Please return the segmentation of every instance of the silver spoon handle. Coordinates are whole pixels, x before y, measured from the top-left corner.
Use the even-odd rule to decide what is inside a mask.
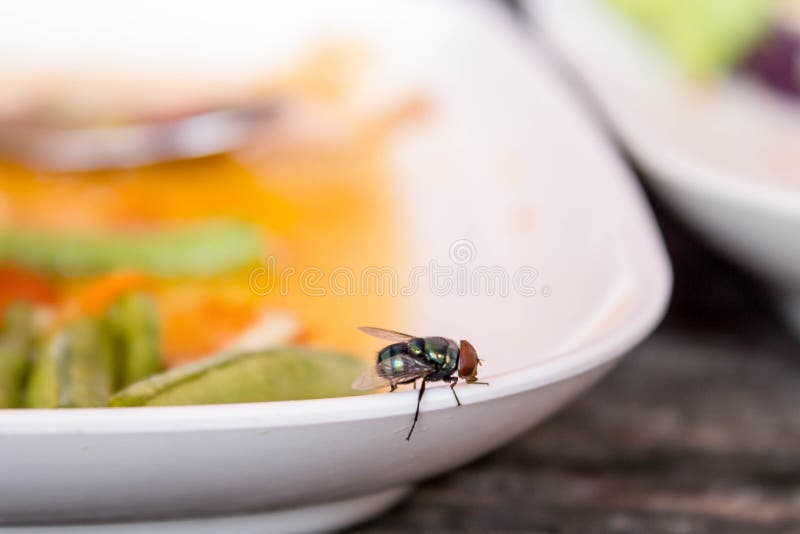
[[[72,129],[62,129],[0,124],[0,154],[40,170],[54,172],[71,172],[130,168],[173,160],[196,158],[230,151],[240,147],[256,129],[277,118],[282,107],[277,101],[209,111],[174,119],[118,126]]]

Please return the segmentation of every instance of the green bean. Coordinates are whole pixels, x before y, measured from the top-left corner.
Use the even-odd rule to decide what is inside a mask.
[[[206,222],[175,228],[166,228],[130,233],[51,233],[22,229],[0,229],[0,262],[17,264],[39,272],[64,276],[92,276],[123,268],[136,269],[164,277],[213,275],[237,269],[257,261],[261,252],[261,242],[256,227],[243,222],[222,220]]]
[[[84,317],[75,321],[39,344],[30,380],[27,387],[25,401],[26,406],[33,408],[78,407],[106,406],[113,389],[114,376],[112,357],[112,347],[105,323],[102,319]]]
[[[307,399],[356,395],[351,386],[352,382],[365,367],[364,363],[355,358],[340,354],[295,347],[291,348],[278,348],[253,352],[225,354],[209,358],[153,376],[130,386],[112,397],[110,406],[147,406],[172,405],[216,404]]]

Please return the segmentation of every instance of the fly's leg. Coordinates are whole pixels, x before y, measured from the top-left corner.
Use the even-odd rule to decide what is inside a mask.
[[[424,393],[426,384],[425,380],[423,379],[419,392],[417,405],[416,410],[411,428],[406,438],[408,442],[413,432],[419,416],[420,403]]]
[[[467,379],[467,383],[470,384],[489,385],[489,383],[487,382],[478,381],[474,379],[473,380]]]
[[[397,388],[397,385],[393,383],[391,383],[390,386],[390,392],[394,392]]]
[[[457,406],[461,407],[461,403],[456,393],[454,388],[458,381],[458,377],[454,377],[450,379],[450,388],[457,402]]]
[[[417,382],[415,379],[413,382],[413,389],[416,390],[417,388]]]

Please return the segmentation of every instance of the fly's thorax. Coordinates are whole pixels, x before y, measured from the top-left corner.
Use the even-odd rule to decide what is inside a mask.
[[[437,336],[424,338],[424,344],[423,353],[425,358],[437,367],[437,372],[430,376],[431,379],[439,379],[448,377],[458,368],[459,354],[459,347],[454,341],[447,338]]]

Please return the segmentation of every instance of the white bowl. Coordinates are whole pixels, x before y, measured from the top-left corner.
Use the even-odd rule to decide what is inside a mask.
[[[552,2],[534,0],[528,3],[546,39],[589,88],[618,135],[645,171],[650,184],[669,204],[715,246],[772,285],[795,330],[800,331],[800,221],[800,105],[783,100],[744,77],[732,76],[705,88],[689,82],[626,21],[597,0],[575,0]]]
[[[398,216],[406,222],[404,240],[413,245],[409,265],[429,266],[435,260],[457,280],[461,271],[473,276],[483,266],[518,278],[504,296],[500,288],[468,290],[424,283],[408,298],[416,313],[404,324],[387,326],[420,334],[470,338],[486,361],[480,373],[491,385],[461,385],[457,389],[464,406],[457,408],[447,387],[431,387],[423,401],[420,421],[410,441],[405,440],[417,398],[413,391],[348,398],[234,405],[114,409],[0,411],[0,520],[11,523],[158,519],[157,529],[197,530],[199,520],[165,521],[202,515],[219,516],[201,524],[210,527],[282,531],[325,530],[354,522],[389,506],[419,481],[458,466],[496,448],[542,420],[589,387],[656,326],[664,311],[672,282],[668,261],[650,212],[635,181],[603,136],[505,13],[491,2],[301,2],[305,9],[272,8],[263,17],[266,35],[282,34],[271,44],[274,58],[298,52],[311,28],[326,28],[368,43],[380,58],[372,90],[384,96],[413,89],[425,92],[433,104],[431,119],[402,133],[392,146],[392,165],[396,179]]]

